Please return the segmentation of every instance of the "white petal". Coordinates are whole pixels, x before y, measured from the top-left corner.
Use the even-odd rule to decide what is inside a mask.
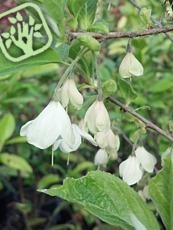
[[[81,107],[83,103],[83,97],[81,93],[79,92],[77,88],[74,80],[73,79],[69,79],[69,97],[70,101],[74,108],[78,109],[78,111]]]
[[[119,70],[120,75],[124,78],[127,78],[133,76],[139,76],[143,75],[143,66],[141,64],[131,52],[128,52],[122,61],[120,65]]]
[[[108,146],[107,132],[103,132],[105,131],[101,132],[97,132],[95,135],[95,139],[99,147],[104,149],[104,148]]]
[[[82,130],[76,125],[75,124],[76,130],[81,136],[87,140],[92,144],[96,146],[97,146],[97,144],[93,137],[89,134],[86,132]]]
[[[20,132],[20,136],[26,136],[28,131],[29,126],[33,123],[34,120],[32,120],[26,123],[26,124],[22,126]]]
[[[96,154],[94,160],[94,164],[97,165],[101,165],[105,166],[107,164],[108,160],[108,156],[105,150],[103,149],[99,149]]]
[[[67,126],[69,126],[70,122],[69,118],[67,114],[59,102],[57,102],[51,101],[46,107],[39,115],[37,118],[32,121],[32,123],[28,124],[28,123],[24,126],[22,127],[21,132],[22,135],[26,135],[28,143],[32,144],[41,149],[45,149],[54,144],[54,143],[58,138],[61,134],[62,130],[65,129],[67,130]]]
[[[110,128],[110,120],[109,115],[106,108],[105,107],[103,101],[98,101],[98,103],[96,109],[95,114],[92,115],[97,117],[95,119],[96,126],[99,132],[100,131],[108,131]]]
[[[123,59],[120,65],[119,70],[119,74],[124,78],[132,77],[131,76],[130,72],[129,74],[130,62],[129,53],[127,53]]]
[[[64,108],[67,107],[67,106],[69,102],[69,80],[67,80],[62,87],[61,87],[59,92],[61,100],[62,105]]]
[[[142,174],[143,174],[141,169],[140,168],[140,164],[136,157],[132,156],[129,157],[129,158],[121,163],[119,167],[119,171],[120,175],[123,179],[128,185],[132,185],[136,183],[142,178]]]
[[[77,150],[79,147],[81,143],[81,138],[80,134],[76,130],[76,125],[73,124],[72,127],[72,133],[70,138],[68,139],[63,139],[63,138],[59,140],[58,140],[54,143],[54,147],[53,147],[55,151],[58,147],[59,147],[61,151],[65,153],[69,153]]]
[[[58,139],[58,141],[57,139],[53,145],[53,150],[54,152],[57,148],[58,150],[58,148],[62,141],[62,139]]]
[[[115,149],[113,150],[118,151],[119,147],[120,147],[120,143],[119,136],[114,134],[111,129],[107,132],[107,136],[109,147]]]
[[[130,62],[129,73],[133,76],[139,76],[143,75],[143,66],[141,64],[132,53],[130,53],[131,63]]]
[[[98,101],[95,101],[88,109],[86,113],[84,118],[84,122],[86,123],[88,128],[90,132],[94,134],[98,131],[95,123],[95,110],[96,102]]]
[[[143,147],[138,147],[135,152],[136,157],[144,169],[146,171],[150,173],[152,173],[154,169],[155,165],[157,161],[155,157],[151,154]]]

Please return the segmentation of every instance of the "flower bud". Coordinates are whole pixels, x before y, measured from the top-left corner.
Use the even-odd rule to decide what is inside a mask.
[[[129,185],[132,185],[138,182],[142,177],[143,173],[140,167],[140,163],[136,157],[134,156],[129,156],[128,159],[122,162],[119,167],[119,171],[120,175],[125,182]]]
[[[155,165],[157,161],[155,157],[151,154],[143,147],[141,146],[142,147],[138,147],[135,151],[135,153],[136,157],[142,166],[144,170],[150,173],[152,173],[154,169]]]
[[[103,101],[96,100],[89,108],[86,113],[84,119],[85,122],[90,132],[94,134],[100,131],[108,131],[110,128],[110,120],[109,115],[104,105]]]
[[[100,166],[106,166],[106,165],[108,161],[108,157],[107,152],[103,149],[99,149],[96,154],[94,160],[94,164]]]
[[[81,93],[79,92],[77,88],[74,80],[72,79],[68,79],[64,84],[59,91],[60,100],[64,108],[65,107],[69,104],[69,101],[73,106],[75,109],[79,110],[81,107],[83,103],[83,97]]]
[[[132,76],[139,76],[143,75],[143,66],[141,64],[131,52],[128,52],[122,61],[119,68],[119,72],[121,76],[121,77],[126,78],[128,78]]]
[[[104,148],[108,147],[109,148],[114,149],[114,151],[118,151],[120,145],[119,136],[114,134],[110,128],[108,131],[104,132],[105,131],[101,132],[97,132],[95,136],[95,139],[98,144],[98,145],[100,148]]]

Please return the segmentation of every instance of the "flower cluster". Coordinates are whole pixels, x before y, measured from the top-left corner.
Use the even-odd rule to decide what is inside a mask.
[[[112,130],[111,129],[111,124],[108,112],[102,100],[96,100],[89,108],[86,113],[84,118],[84,122],[87,127],[87,128],[94,136],[94,138],[97,144],[100,148],[97,152],[94,159],[95,165],[101,166],[100,165],[104,166],[107,164],[108,160],[108,156],[114,155],[114,159],[118,158],[117,157],[117,152],[120,146],[119,136],[114,134]]]
[[[28,122],[21,128],[20,135],[22,136],[26,136],[28,143],[29,143],[41,149],[45,149],[53,145],[53,150],[55,150],[59,147],[64,153],[69,153],[78,149],[81,143],[81,139],[82,137],[90,141],[93,145],[97,145],[95,141],[91,135],[82,130],[76,125],[71,123],[70,119],[67,113],[63,107],[67,107],[69,101],[75,108],[79,109],[83,102],[83,96],[79,92],[76,87],[74,80],[68,79],[63,86],[59,91],[60,99],[61,103],[58,101],[51,101],[39,115],[35,119]]]
[[[156,158],[143,147],[141,146],[135,150],[135,154],[133,156],[129,156],[128,159],[122,162],[119,167],[119,171],[120,175],[123,179],[128,185],[132,185],[136,183],[142,179],[143,173],[144,170],[149,173],[152,173],[154,169],[156,162]]]

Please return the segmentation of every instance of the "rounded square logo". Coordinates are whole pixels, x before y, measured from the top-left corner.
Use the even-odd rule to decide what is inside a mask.
[[[30,57],[34,56],[45,51],[45,50],[49,48],[52,42],[52,36],[49,28],[40,9],[36,4],[30,3],[26,3],[0,14],[0,19],[6,17],[9,21],[10,25],[5,32],[0,34],[0,46],[3,53],[7,59],[14,62],[18,62]],[[27,12],[33,12],[32,13]]]

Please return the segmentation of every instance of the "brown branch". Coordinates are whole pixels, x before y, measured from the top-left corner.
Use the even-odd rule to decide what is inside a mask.
[[[173,137],[168,133],[167,133],[163,130],[145,118],[137,113],[132,109],[129,107],[123,104],[114,98],[112,97],[108,97],[109,101],[110,101],[114,104],[119,106],[120,108],[126,112],[130,113],[130,114],[138,119],[143,122],[146,126],[146,128],[152,129],[153,130],[165,137],[170,141],[173,142]]]
[[[151,20],[157,27],[162,28],[163,27],[162,23],[151,16],[150,18]],[[133,0],[129,0],[130,3],[137,9],[138,9],[139,12],[142,8]],[[165,35],[171,42],[173,42],[173,38],[171,37],[169,33],[167,33],[168,31],[167,32],[166,30]]]
[[[173,24],[172,26],[166,27],[157,28],[153,29],[140,31],[128,32],[111,32],[107,34],[98,33],[88,32],[68,32],[69,40],[72,40],[76,38],[80,35],[82,34],[86,34],[90,35],[95,38],[99,40],[103,40],[115,38],[125,38],[125,37],[129,38],[140,37],[144,36],[151,35],[173,31]]]

